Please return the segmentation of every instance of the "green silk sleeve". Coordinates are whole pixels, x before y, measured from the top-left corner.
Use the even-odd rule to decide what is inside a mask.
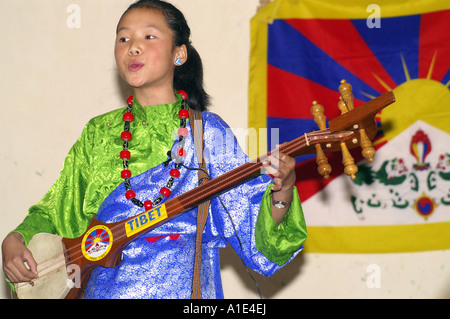
[[[14,231],[20,233],[27,244],[35,234],[42,232],[56,234],[65,237],[75,237],[79,235],[78,233],[86,228],[92,216],[86,216],[82,211],[86,186],[86,180],[89,169],[89,161],[86,155],[87,141],[87,130],[85,129],[80,137],[76,142],[67,155],[59,177],[42,199],[30,208],[24,220]]]
[[[295,187],[293,191],[293,199],[289,209],[278,227],[272,217],[271,210],[271,199],[270,188],[271,184],[267,189],[262,198],[259,212],[256,224],[255,235],[256,248],[270,260],[280,266],[286,263],[301,246],[307,237],[307,232],[306,225],[298,193]]]

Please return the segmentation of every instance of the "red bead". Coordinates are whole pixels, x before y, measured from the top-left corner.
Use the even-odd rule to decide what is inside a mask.
[[[122,178],[130,178],[131,176],[131,171],[129,170],[122,170],[121,175]]]
[[[185,109],[181,109],[179,112],[179,117],[180,119],[184,118],[188,119],[186,118],[189,118],[189,111]]]
[[[180,175],[180,171],[176,169],[171,169],[170,174],[172,176],[178,178]]]
[[[178,130],[178,136],[182,136],[186,137],[188,134],[188,129],[184,127],[180,127]]]
[[[176,92],[178,93],[177,94],[183,95],[182,96],[185,101],[187,98],[187,93],[185,91],[181,90],[180,90]]]
[[[125,193],[125,197],[129,200],[136,197],[136,195],[134,191],[133,190],[129,190]]]
[[[160,191],[160,192],[163,196],[168,197],[170,196],[171,192],[168,188],[164,187],[162,187]]]
[[[120,158],[123,159],[130,159],[130,155],[131,155],[129,151],[128,150],[124,150],[120,152]]]
[[[125,131],[121,133],[121,139],[124,141],[130,141],[132,138],[132,136],[130,132],[126,131]]]
[[[128,105],[133,104],[133,96],[129,96],[126,101],[126,102]]]
[[[127,113],[124,113],[123,117],[123,121],[127,121],[132,122],[134,118],[133,114],[129,112],[125,112]]]
[[[177,155],[183,157],[186,155],[186,151],[184,149],[180,148],[178,149],[177,150]]]
[[[146,201],[144,201],[144,207],[146,211],[152,209],[152,201],[148,200]]]

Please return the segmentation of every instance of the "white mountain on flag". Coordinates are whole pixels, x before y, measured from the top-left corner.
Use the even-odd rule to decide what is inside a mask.
[[[374,162],[362,161],[358,164],[359,171],[354,181],[343,174],[332,181],[326,188],[303,203],[304,212],[308,226],[355,226],[420,224],[450,221],[450,138],[449,134],[423,121],[418,120],[379,149],[376,154]]]

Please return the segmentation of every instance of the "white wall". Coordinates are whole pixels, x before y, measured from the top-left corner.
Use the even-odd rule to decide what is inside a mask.
[[[28,208],[42,197],[57,177],[67,152],[81,132],[85,123],[94,116],[124,105],[123,97],[127,95],[118,78],[113,55],[114,32],[118,19],[132,0],[0,0],[0,29],[2,33],[0,44],[0,86],[2,130],[3,136],[0,140],[1,184],[0,235],[1,239],[23,219]],[[302,254],[270,279],[254,274],[265,298],[450,298],[450,255],[448,251],[419,253],[374,255]],[[206,87],[213,99],[212,111],[218,113],[234,128],[247,128],[247,99],[249,40],[249,21],[256,12],[259,0],[172,0],[184,12],[193,32],[192,41],[204,59]],[[229,298],[258,298],[255,287],[232,251],[225,249],[222,255],[222,267],[225,296]],[[80,28],[68,28],[67,21],[71,13],[66,11],[72,3],[80,7]],[[374,273],[370,265],[377,265],[381,280],[381,288],[369,288]],[[0,280],[0,298],[9,298],[9,293],[6,283]]]

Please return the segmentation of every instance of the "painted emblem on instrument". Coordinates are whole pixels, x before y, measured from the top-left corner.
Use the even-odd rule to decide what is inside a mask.
[[[103,258],[107,255],[110,250],[112,246],[113,238],[112,233],[109,228],[103,225],[98,225],[91,228],[85,235],[81,244],[82,252],[86,259],[93,261],[99,260]]]
[[[167,213],[166,208],[164,204],[158,206],[139,215],[130,220],[125,223],[125,230],[128,238],[129,237],[167,218]]]

